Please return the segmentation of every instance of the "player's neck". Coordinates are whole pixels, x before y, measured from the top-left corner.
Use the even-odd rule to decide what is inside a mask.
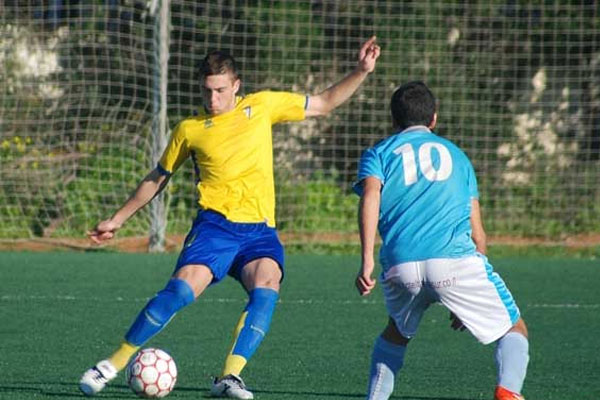
[[[415,125],[411,126],[399,131],[398,133],[401,134],[413,132],[418,131],[425,131],[430,133],[432,132],[430,128],[424,125]]]

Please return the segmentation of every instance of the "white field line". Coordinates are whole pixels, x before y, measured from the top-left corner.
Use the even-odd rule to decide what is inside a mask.
[[[126,298],[118,296],[113,298],[99,297],[79,297],[71,295],[54,295],[50,296],[40,295],[1,295],[0,301],[14,302],[25,301],[92,301],[96,302],[100,301],[109,302],[146,302],[151,298]],[[304,299],[296,299],[292,300],[279,300],[278,303],[293,304],[305,304],[309,305],[314,304],[383,304],[383,301],[375,300],[326,300]],[[248,299],[238,298],[200,298],[195,302],[206,303],[246,303]]]
[[[575,303],[553,304],[549,304],[543,303],[541,304],[529,304],[525,306],[528,308],[539,308],[562,309],[596,309],[600,308],[600,304],[581,304]]]
[[[126,298],[118,296],[113,298],[99,297],[80,297],[72,295],[53,295],[49,296],[41,295],[1,295],[0,302],[42,301],[67,301],[122,302],[146,302],[151,298]],[[336,300],[307,299],[278,300],[280,304],[305,305],[337,304],[342,305],[356,304],[357,305],[375,305],[384,304],[383,300],[368,299]],[[544,303],[525,304],[525,308],[532,309],[600,309],[600,304],[559,303],[554,304]],[[200,298],[195,302],[204,303],[246,303],[246,299],[240,298]]]

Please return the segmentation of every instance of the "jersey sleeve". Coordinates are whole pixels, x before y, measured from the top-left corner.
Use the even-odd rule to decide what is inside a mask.
[[[468,184],[469,194],[471,198],[472,199],[479,199],[479,196],[477,180],[474,169],[470,161],[468,163]]]
[[[381,160],[374,148],[369,148],[363,152],[359,164],[357,180],[353,185],[353,191],[360,196],[362,196],[363,190],[363,186],[362,181],[368,177],[374,177],[380,180],[384,184],[385,182]]]
[[[166,148],[165,149],[157,167],[162,174],[167,175],[172,175],[189,156],[190,152],[185,139],[185,122],[180,122],[173,132]]]
[[[300,121],[305,119],[305,111],[307,106],[308,98],[307,96],[289,92],[274,92],[268,91],[262,93],[267,108],[269,112],[272,124],[288,121]]]

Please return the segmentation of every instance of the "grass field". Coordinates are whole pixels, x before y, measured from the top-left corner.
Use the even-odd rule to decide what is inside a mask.
[[[97,253],[16,253],[0,252],[0,399],[60,399],[83,398],[77,388],[77,381],[84,370],[113,350],[140,308],[163,285],[171,271],[176,255]],[[364,299],[357,296],[352,286],[359,259],[355,256],[290,255],[287,260],[287,275],[270,333],[244,373],[244,378],[259,400],[284,399],[363,399],[372,341],[387,321],[380,291]],[[528,400],[600,400],[600,262],[593,258],[503,256],[490,259],[511,289],[529,326],[531,341],[531,361],[524,392]],[[412,341],[393,398],[408,400],[462,400],[491,399],[495,378],[492,346],[481,347],[468,333],[456,333],[449,328],[447,311],[434,305],[425,317],[417,337]],[[237,283],[230,279],[210,289],[194,304],[181,312],[149,345],[167,350],[175,359],[179,368],[179,380],[169,399],[199,399],[208,397],[211,376],[218,374],[230,341],[231,332],[245,303],[245,295]],[[106,399],[134,399],[134,395],[121,375],[97,398]]]

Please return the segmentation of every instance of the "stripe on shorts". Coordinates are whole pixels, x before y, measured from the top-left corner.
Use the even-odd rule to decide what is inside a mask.
[[[513,324],[517,322],[520,316],[518,308],[511,294],[503,281],[498,274],[493,271],[492,265],[488,262],[487,257],[478,254],[482,259],[484,263],[488,280],[493,283],[498,293],[498,294],[508,313],[511,321]]]

